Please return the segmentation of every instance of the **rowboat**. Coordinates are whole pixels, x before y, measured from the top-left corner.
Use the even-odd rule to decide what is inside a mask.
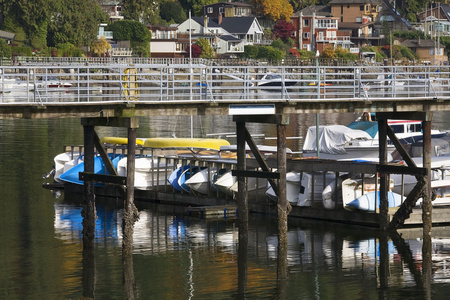
[[[101,143],[107,144],[120,145],[124,145],[128,144],[128,138],[120,137],[102,137],[100,140]],[[144,144],[144,140],[139,138],[137,138],[136,141],[136,145],[140,145],[143,146]]]
[[[293,171],[291,172],[286,173],[286,197],[289,202],[296,205],[298,200],[298,198],[300,191],[300,174],[296,172]],[[265,193],[268,198],[275,202],[277,202],[278,198],[274,191],[272,187],[268,188]]]
[[[84,162],[80,162],[80,163],[76,165],[67,171],[60,175],[60,180],[64,182],[77,184],[80,185],[84,185],[84,181],[79,179],[79,173],[84,171]],[[103,161],[100,156],[94,156],[94,174],[109,174],[106,169]],[[117,168],[117,164],[122,157],[122,155],[118,155],[114,157],[113,154],[108,154],[112,162],[114,167]]]
[[[354,209],[356,210],[360,210],[374,212],[379,209],[380,203],[380,191],[376,192],[378,193],[372,192],[366,193],[358,197],[354,200],[346,204],[345,208],[350,210]],[[388,207],[397,207],[401,205],[403,201],[403,197],[400,195],[391,191],[388,191]]]
[[[189,187],[191,189],[202,194],[208,194],[209,190],[213,187],[213,183],[216,176],[217,178],[217,168],[213,167],[209,168],[205,168],[199,171],[185,181],[185,185]]]

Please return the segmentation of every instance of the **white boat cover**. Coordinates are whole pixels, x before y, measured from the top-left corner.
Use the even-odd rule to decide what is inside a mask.
[[[344,146],[346,142],[353,140],[368,140],[372,139],[370,135],[366,132],[361,130],[357,130],[349,128],[343,125],[331,125],[327,126],[319,126],[319,147],[320,152],[332,154],[339,154],[346,153]],[[317,151],[316,146],[316,126],[312,126],[308,128],[308,130],[304,142],[303,147],[303,151]]]

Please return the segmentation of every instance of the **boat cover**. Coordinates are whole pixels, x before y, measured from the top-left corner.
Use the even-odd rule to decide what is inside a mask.
[[[366,132],[362,130],[355,130],[343,125],[331,125],[327,126],[319,126],[319,147],[320,152],[332,154],[339,154],[346,153],[344,146],[346,142],[357,139],[364,140],[368,140],[372,139],[370,135]],[[303,151],[317,151],[316,146],[316,127],[311,125],[308,129],[304,142],[303,147]]]
[[[377,136],[378,132],[378,122],[368,121],[355,121],[346,126],[352,129],[355,129],[362,130],[370,134],[372,138],[375,138]]]

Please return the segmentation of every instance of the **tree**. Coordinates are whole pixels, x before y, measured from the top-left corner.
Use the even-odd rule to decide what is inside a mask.
[[[12,55],[12,50],[10,46],[8,45],[4,39],[0,39],[0,58],[3,57],[5,57],[10,58]]]
[[[191,10],[194,16],[199,16],[203,15],[203,6],[219,2],[219,0],[179,0],[179,1],[183,8],[187,11]]]
[[[334,59],[336,55],[336,53],[333,46],[326,46],[324,50],[320,53],[320,57],[323,58]]]
[[[122,21],[117,21],[107,27],[107,29],[113,31],[113,35],[116,40],[130,41],[131,47],[135,53],[141,56],[149,56],[150,52],[149,46],[150,48],[151,32],[143,24],[137,21],[129,20],[120,20]]]
[[[160,20],[160,13],[159,8],[162,0],[125,0],[123,6],[122,13],[127,20],[132,20],[140,22],[145,25],[150,24],[158,24]]]
[[[297,11],[303,9],[303,8],[318,4],[318,1],[316,0],[291,0],[289,1],[295,11]]]
[[[290,38],[291,38],[295,29],[294,25],[290,22],[286,22],[285,20],[278,20],[275,25],[273,30],[273,34],[278,38],[283,39],[281,40],[286,41]]]
[[[293,15],[293,8],[291,4],[289,4],[288,0],[252,0],[256,13],[262,16],[265,16],[274,21],[277,21],[283,19],[289,21],[291,16]]]
[[[102,37],[98,40],[93,42],[91,46],[91,51],[95,53],[98,56],[104,56],[108,51],[108,50],[112,48],[110,44],[108,43],[104,37]]]
[[[186,53],[187,57],[198,58],[201,56],[202,52],[201,48],[199,46],[195,45],[192,45],[186,49]],[[191,51],[191,57],[189,53],[190,53]]]
[[[214,58],[215,56],[214,50],[210,43],[207,39],[203,38],[199,38],[196,43],[196,45],[200,47],[202,52],[200,56],[202,58]]]
[[[173,22],[178,24],[183,22],[183,21],[187,19],[186,14],[182,7],[180,3],[172,0],[168,0],[161,3],[160,8],[160,18],[168,22]]]
[[[69,43],[77,46],[90,45],[93,41],[97,40],[97,36],[98,24],[104,22],[106,17],[101,8],[97,5],[95,1],[89,0],[73,0],[69,6],[66,2],[55,1],[53,9],[54,13],[50,19],[48,28],[48,34],[47,38],[49,46],[54,46],[58,44]]]

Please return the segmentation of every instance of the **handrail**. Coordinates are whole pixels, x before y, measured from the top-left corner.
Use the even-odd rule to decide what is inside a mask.
[[[212,102],[229,101],[249,102],[304,101],[324,100],[331,101],[370,101],[376,99],[384,99],[389,102],[398,99],[436,99],[445,100],[450,99],[450,67],[445,66],[278,66],[212,65],[208,63],[176,64],[134,64],[76,65],[67,63],[54,66],[0,66],[0,103],[50,102],[135,101],[158,102],[185,101]],[[266,77],[270,73],[271,80]]]

